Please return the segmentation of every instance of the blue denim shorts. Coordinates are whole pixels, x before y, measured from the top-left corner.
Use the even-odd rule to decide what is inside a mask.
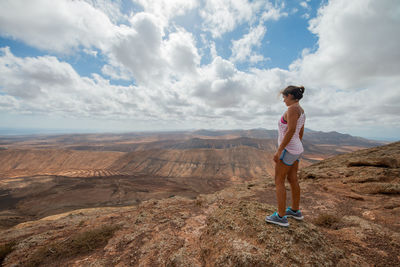
[[[298,162],[303,153],[299,154],[293,154],[289,152],[288,152],[285,148],[279,158],[285,165],[291,166],[295,163],[296,159]]]

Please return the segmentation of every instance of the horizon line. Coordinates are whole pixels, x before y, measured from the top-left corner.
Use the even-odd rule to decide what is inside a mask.
[[[165,129],[163,130],[159,129],[149,130],[129,130],[115,131],[96,129],[76,129],[54,128],[20,128],[4,127],[0,127],[0,137],[21,136],[49,135],[59,135],[82,134],[118,134],[141,133],[162,133],[185,132],[208,131],[215,131],[213,132],[224,131],[244,131],[257,130],[274,131],[278,131],[275,129],[269,129],[260,127],[256,128],[248,128],[250,129],[239,128],[225,129],[207,128],[174,129],[172,130]],[[349,135],[353,137],[358,137],[367,139],[373,141],[400,141],[400,138],[394,137],[361,136],[352,135],[347,133],[343,133],[336,131],[328,131],[314,130],[306,127],[305,131],[311,132],[332,133],[336,133],[340,134]]]

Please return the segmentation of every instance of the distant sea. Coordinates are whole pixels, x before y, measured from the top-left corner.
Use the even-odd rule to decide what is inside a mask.
[[[76,134],[85,133],[96,133],[105,132],[103,131],[99,131],[91,129],[62,129],[40,128],[0,128],[0,135],[5,135],[9,136],[16,135],[29,135],[50,134],[69,134],[78,133]]]

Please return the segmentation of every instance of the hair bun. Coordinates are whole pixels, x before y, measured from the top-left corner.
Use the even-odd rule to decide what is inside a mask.
[[[301,100],[303,96],[303,94],[305,90],[303,86],[298,86],[290,85],[285,88],[285,89],[281,91],[281,94],[288,96],[289,94],[293,95],[294,99]]]

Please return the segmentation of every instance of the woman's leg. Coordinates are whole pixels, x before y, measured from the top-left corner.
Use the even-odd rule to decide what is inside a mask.
[[[286,195],[285,180],[289,170],[291,166],[289,166],[283,163],[281,159],[276,163],[275,170],[275,179],[276,191],[278,206],[278,212],[279,216],[283,217],[285,215],[286,205]]]
[[[299,209],[300,197],[300,187],[298,181],[297,170],[298,172],[298,166],[299,162],[296,160],[289,170],[287,177],[291,187],[292,200],[292,204],[291,208],[294,210],[298,210]]]

